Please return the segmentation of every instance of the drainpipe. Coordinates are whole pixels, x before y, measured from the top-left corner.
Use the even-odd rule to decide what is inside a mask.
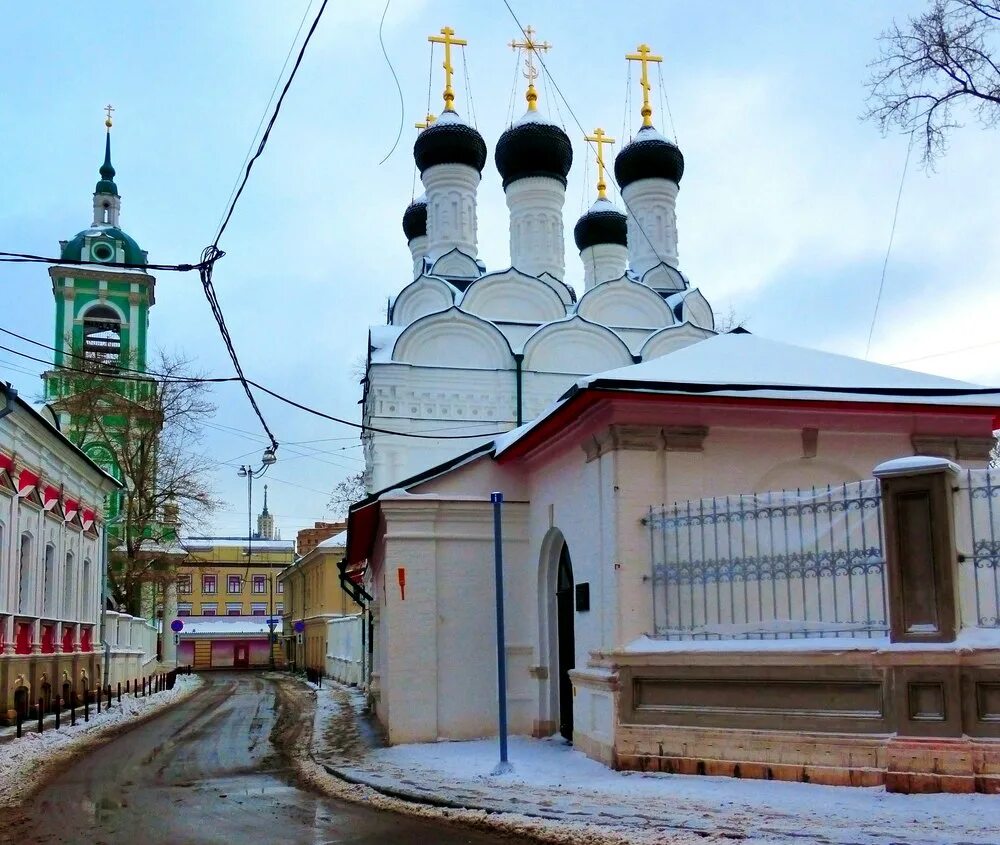
[[[516,424],[518,427],[522,425],[522,378],[523,354],[515,354],[516,376]]]
[[[18,395],[17,390],[8,384],[0,384],[0,389],[2,389],[5,397],[5,407],[0,408],[0,419],[8,415],[14,410],[16,399]]]

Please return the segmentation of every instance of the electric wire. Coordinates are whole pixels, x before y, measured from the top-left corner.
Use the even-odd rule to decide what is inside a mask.
[[[399,80],[388,54],[383,38],[383,29],[385,20],[391,1],[387,0],[381,18],[378,31],[378,38],[383,55],[393,77],[399,97],[400,113],[398,130],[396,138],[390,150],[377,165],[380,166],[386,162],[393,153],[397,147],[401,138],[405,116],[405,106],[403,94]]]
[[[885,283],[888,263],[890,258],[905,181],[915,135],[915,129],[910,134],[903,168],[893,214],[888,244],[882,267],[880,280],[871,322],[868,334],[865,353],[865,360],[869,357],[872,339]]]
[[[366,432],[381,433],[416,439],[467,439],[496,436],[507,432],[501,431],[459,435],[444,435],[404,432],[365,425],[334,416],[298,402],[275,391],[251,379],[245,379],[246,385],[255,388],[277,400],[310,414]],[[239,376],[221,377],[189,377],[162,375],[147,372],[143,377],[117,373],[112,374],[96,373],[90,370],[63,365],[57,365],[52,362],[0,344],[0,350],[46,365],[58,372],[65,371],[81,373],[89,376],[117,380],[148,382],[154,380],[163,382],[216,384],[240,382],[244,382]]]
[[[471,87],[471,83],[466,60],[466,51],[463,45],[461,51],[463,67],[463,72],[467,95],[469,100],[470,113],[473,127],[478,129],[478,125]]]

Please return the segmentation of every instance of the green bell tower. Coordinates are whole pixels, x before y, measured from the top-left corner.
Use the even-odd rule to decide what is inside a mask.
[[[120,226],[121,200],[111,159],[111,106],[107,106],[105,155],[93,197],[93,223],[69,240],[60,242],[62,263],[49,267],[55,304],[54,368],[43,374],[46,401],[56,417],[61,431],[111,474],[123,481],[123,473],[108,440],[120,435],[123,426],[117,419],[131,407],[143,408],[155,391],[155,381],[143,378],[147,365],[147,339],[149,310],[154,303],[155,278],[147,272],[147,254]],[[99,380],[105,395],[109,389],[124,401],[99,402],[87,413],[82,413],[80,397]],[[117,503],[112,501],[110,517],[115,515]],[[102,424],[93,425],[98,416]]]

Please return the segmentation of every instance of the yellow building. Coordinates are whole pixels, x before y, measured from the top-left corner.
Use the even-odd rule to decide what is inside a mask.
[[[190,630],[206,617],[248,617],[246,652],[254,663],[260,663],[261,650],[267,657],[266,634],[260,635],[261,623],[270,618],[281,619],[286,602],[284,587],[278,576],[295,561],[294,541],[254,539],[248,544],[246,537],[194,537],[182,541],[188,557],[177,568],[177,616]],[[241,640],[229,637],[226,647],[187,637],[182,630],[178,653],[178,662],[197,666],[232,665],[222,652],[236,651],[236,666],[241,664]],[[275,643],[275,659],[283,663],[283,655]],[[167,628],[173,620],[164,622]]]
[[[345,555],[346,531],[325,540],[280,573],[277,580],[282,589],[283,603],[282,628],[287,660],[294,668],[315,670],[325,672],[328,624],[330,619],[358,613],[361,609],[343,589],[340,583],[338,564]]]

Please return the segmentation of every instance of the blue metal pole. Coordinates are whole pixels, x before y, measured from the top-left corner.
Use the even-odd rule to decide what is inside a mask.
[[[498,696],[499,714],[499,739],[500,761],[494,773],[498,774],[509,770],[507,739],[506,666],[504,616],[504,602],[501,515],[503,499],[503,492],[493,492],[490,497],[493,505],[495,573],[496,605]]]

